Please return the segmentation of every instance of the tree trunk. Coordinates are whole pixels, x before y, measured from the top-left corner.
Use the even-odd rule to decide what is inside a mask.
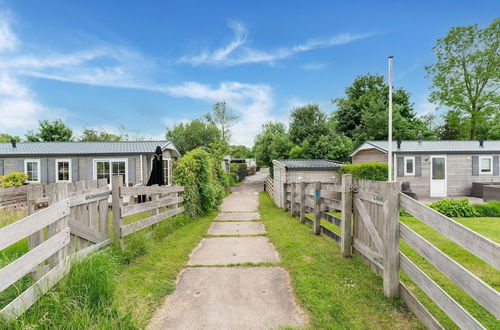
[[[475,108],[471,114],[471,119],[470,126],[471,124],[470,131],[470,140],[474,140],[476,139],[476,135],[477,117],[476,110]]]

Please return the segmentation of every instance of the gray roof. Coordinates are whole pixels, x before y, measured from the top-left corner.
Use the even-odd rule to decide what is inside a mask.
[[[483,142],[483,147],[481,147],[479,141],[450,140],[428,141],[402,140],[400,149],[397,148],[397,141],[393,141],[393,152],[398,153],[496,153],[500,152],[500,140],[488,140]],[[361,150],[375,148],[384,152],[387,152],[388,148],[388,141],[368,141],[363,144],[350,155],[352,156]]]
[[[324,159],[298,159],[296,160],[276,160],[274,161],[282,165],[287,169],[291,171],[298,170],[338,170],[343,163],[336,162],[332,160]]]
[[[157,146],[161,146],[162,150],[169,149],[174,151],[173,156],[180,157],[180,154],[172,143],[168,141],[119,141],[117,142],[17,142],[15,149],[10,142],[6,143],[0,143],[0,156],[43,155],[113,155],[136,154],[153,154]]]

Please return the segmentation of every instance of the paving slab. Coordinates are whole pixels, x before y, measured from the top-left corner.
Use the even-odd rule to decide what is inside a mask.
[[[289,276],[285,270],[279,267],[229,267],[211,268],[189,268],[181,273],[174,293],[165,300],[164,304],[153,317],[148,329],[274,329],[282,327],[301,327],[306,325],[304,314],[295,303],[291,292]]]
[[[237,220],[244,221],[255,220],[259,220],[261,215],[257,212],[229,212],[231,213],[220,212],[215,219],[216,220]]]
[[[204,238],[196,249],[192,253],[187,265],[224,265],[249,262],[253,263],[270,262],[275,262],[279,261],[279,255],[272,244],[267,237],[259,236],[254,237],[222,237]]]
[[[210,228],[208,232],[209,235],[230,235],[234,236],[239,235],[254,235],[265,234],[266,232],[264,225],[260,222],[214,222]]]

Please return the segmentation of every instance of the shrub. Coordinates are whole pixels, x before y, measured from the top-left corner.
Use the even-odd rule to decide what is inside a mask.
[[[476,204],[472,205],[476,212],[482,217],[500,217],[500,202],[496,201],[489,201],[488,203],[484,204]]]
[[[366,179],[380,181],[387,181],[388,171],[388,166],[386,163],[374,162],[369,163],[351,164],[346,164],[342,166],[339,170],[339,174],[352,174],[353,178],[362,179]]]
[[[467,199],[456,200],[444,199],[433,203],[428,206],[443,214],[449,217],[475,217],[480,215],[473,206],[469,204]]]
[[[185,213],[191,218],[199,216],[211,209],[218,207],[226,194],[229,183],[226,176],[217,161],[212,158],[208,152],[201,148],[198,148],[186,153],[178,162],[174,170],[174,184],[184,186],[185,190],[182,194],[185,201]]]
[[[4,176],[0,176],[0,186],[1,188],[5,188],[19,186],[23,185],[27,180],[28,176],[24,173],[17,172],[13,172]]]

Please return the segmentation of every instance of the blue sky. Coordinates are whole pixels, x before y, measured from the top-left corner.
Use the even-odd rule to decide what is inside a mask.
[[[78,133],[84,127],[100,127],[113,131],[120,125],[148,139],[163,137],[166,129],[176,123],[198,117],[210,111],[213,103],[223,100],[240,116],[240,120],[233,128],[233,143],[250,145],[263,122],[270,120],[288,121],[288,113],[295,106],[308,103],[318,103],[326,113],[334,110],[330,100],[343,95],[344,90],[357,76],[368,72],[386,74],[388,54],[395,56],[394,65],[395,87],[404,87],[411,92],[416,111],[421,114],[436,110],[436,105],[427,102],[430,81],[425,75],[424,66],[434,62],[431,46],[453,26],[476,24],[487,26],[500,12],[500,1],[350,1],[123,1],[12,1],[0,0],[0,132],[24,135],[27,129],[36,128],[38,120],[61,118]]]

